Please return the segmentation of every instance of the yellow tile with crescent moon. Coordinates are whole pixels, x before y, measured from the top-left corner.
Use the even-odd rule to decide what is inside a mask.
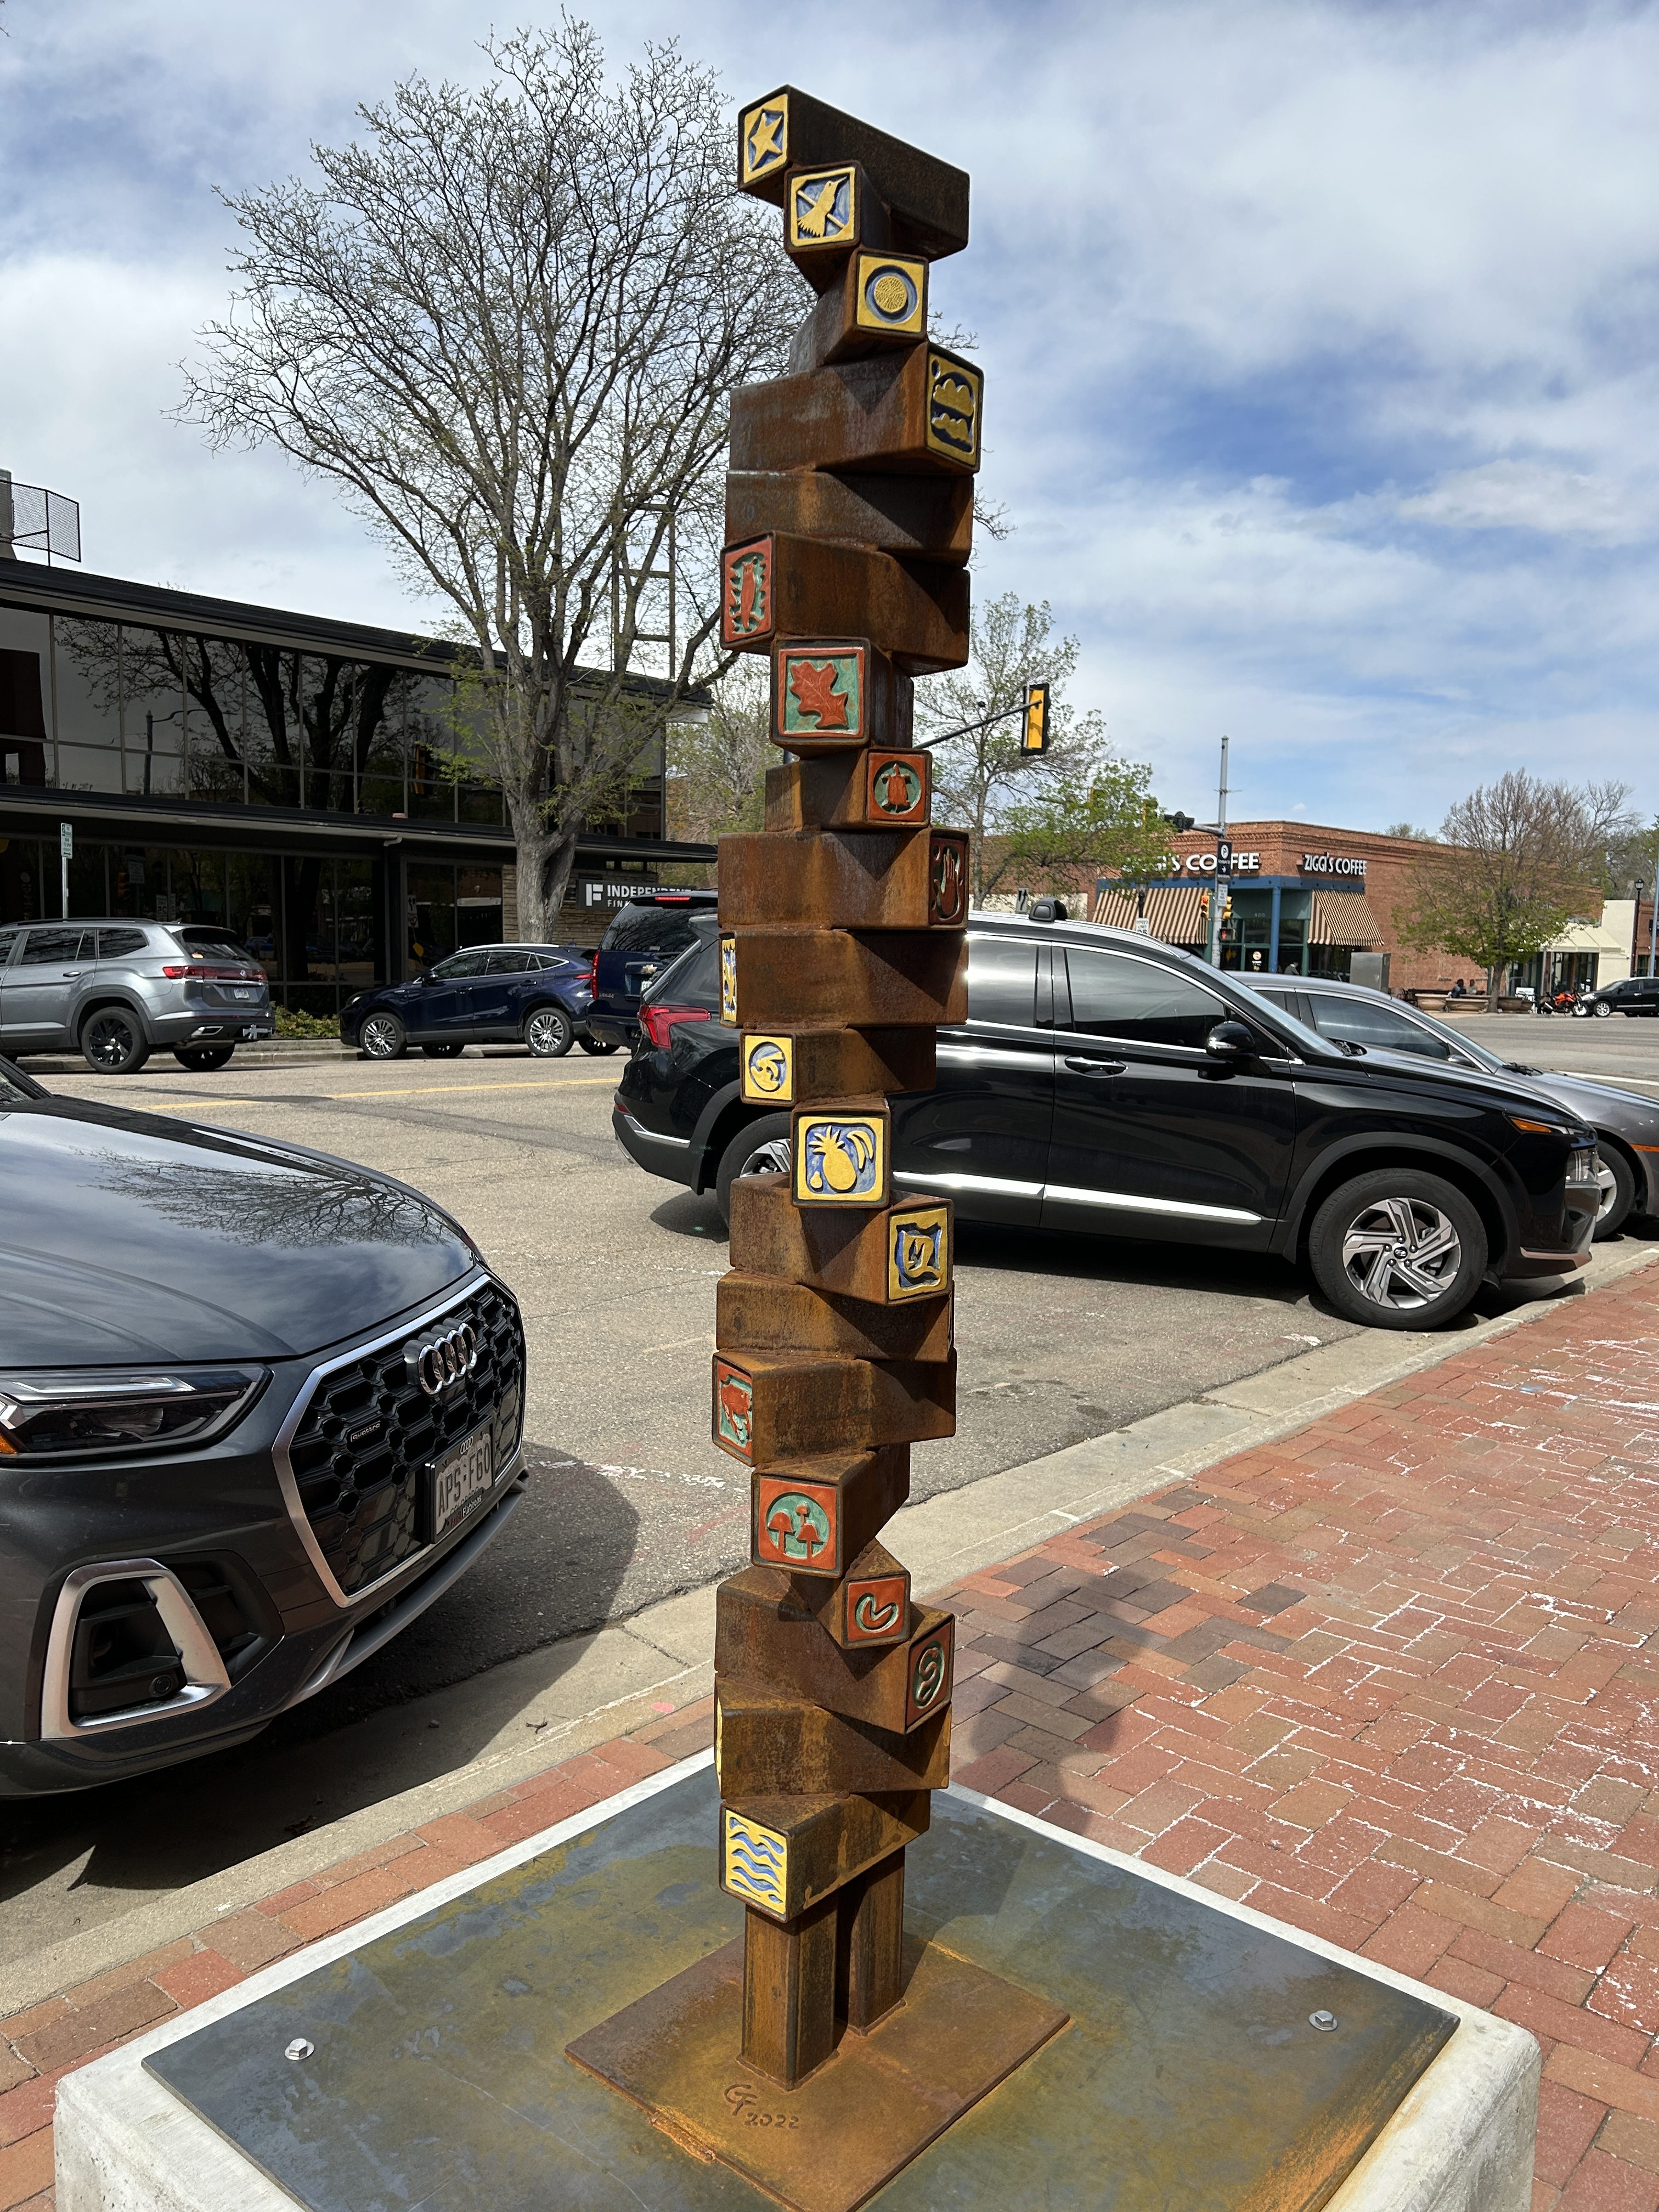
[[[788,1035],[746,1033],[743,1036],[740,1059],[742,1097],[749,1103],[793,1103],[795,1091],[793,1041]]]

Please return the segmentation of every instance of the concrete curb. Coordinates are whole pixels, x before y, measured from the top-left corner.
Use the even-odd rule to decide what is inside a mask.
[[[713,1690],[714,1583],[659,1601],[628,1619],[541,1650],[420,1701],[419,1716],[481,1744],[465,1762],[202,1880],[15,1961],[0,1974],[0,2014],[13,2014],[209,1924],[220,1912],[246,1906],[592,1747],[651,1723],[664,1699],[687,1705]],[[1237,1455],[1300,1430],[1321,1415],[1559,1310],[1559,1300],[1543,1298],[1450,1335],[1373,1333],[1330,1344],[1139,1421],[903,1509],[890,1525],[892,1546],[924,1595]],[[366,1765],[395,1763],[415,1724],[409,1706],[384,1710],[351,1732],[354,1753]],[[1583,1280],[1590,1293],[1659,1260],[1659,1247],[1600,1253]]]

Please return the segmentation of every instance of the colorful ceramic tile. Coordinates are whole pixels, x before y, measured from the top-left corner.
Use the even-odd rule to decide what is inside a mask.
[[[845,1585],[845,1637],[848,1646],[876,1645],[902,1641],[909,1631],[909,1591],[908,1573],[873,1577],[849,1577]]]
[[[875,1115],[815,1113],[797,1115],[793,1132],[794,1199],[797,1205],[876,1206],[884,1203],[887,1194],[886,1121]]]
[[[924,750],[896,752],[872,751],[867,759],[866,813],[871,821],[879,820],[899,826],[915,826],[927,822],[930,799],[930,756]]]
[[[756,1564],[825,1573],[837,1572],[840,1565],[839,1493],[835,1485],[798,1480],[786,1475],[758,1478],[755,1483],[754,1524],[751,1555]]]
[[[741,1096],[750,1103],[793,1103],[794,1095],[793,1039],[787,1035],[746,1034],[741,1044]]]
[[[862,744],[867,735],[866,649],[861,646],[818,647],[793,643],[776,649],[774,671],[775,733],[786,746],[793,736],[844,738],[850,746]]]
[[[926,328],[927,265],[923,261],[888,255],[860,254],[855,281],[854,325],[863,331],[884,332],[896,337],[921,337]]]
[[[938,1296],[949,1290],[951,1279],[950,1215],[948,1205],[936,1204],[896,1208],[888,1217],[888,1301],[902,1302],[915,1297]]]
[[[728,1807],[722,1809],[721,1879],[727,1892],[778,1917],[783,1917],[788,1876],[788,1838],[744,1817]]]
[[[929,449],[975,468],[979,466],[983,378],[977,369],[948,354],[932,349],[928,360],[928,415],[926,435]]]
[[[714,1367],[714,1440],[724,1449],[746,1462],[752,1461],[753,1401],[752,1380],[744,1370],[717,1357]]]
[[[968,865],[966,837],[949,833],[934,833],[931,842],[929,865],[929,921],[936,927],[953,927],[964,923],[968,915]]]
[[[787,209],[787,240],[791,252],[849,246],[858,239],[858,174],[855,164],[801,171],[789,179]]]
[[[949,1703],[953,1663],[953,1623],[948,1617],[939,1629],[916,1644],[909,1654],[906,1728],[912,1727]]]
[[[788,94],[782,92],[744,112],[740,123],[739,185],[745,188],[781,169],[787,164],[788,143]]]
[[[726,645],[736,647],[766,641],[773,625],[772,540],[769,536],[724,550],[722,556],[722,639]]]
[[[730,1027],[737,1024],[737,945],[735,937],[723,934],[720,942],[720,993],[721,1021]]]

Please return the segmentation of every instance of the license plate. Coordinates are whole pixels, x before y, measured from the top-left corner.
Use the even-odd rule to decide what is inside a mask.
[[[233,988],[232,996],[237,1002],[253,1002],[258,995],[257,987],[242,988],[237,987]]]
[[[495,1478],[495,1437],[493,1419],[479,1426],[441,1458],[430,1463],[427,1470],[429,1504],[426,1523],[431,1533],[428,1540],[434,1540],[465,1516],[475,1503],[492,1488]]]

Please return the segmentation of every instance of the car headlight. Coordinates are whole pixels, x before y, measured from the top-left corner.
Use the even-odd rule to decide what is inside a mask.
[[[1600,1180],[1601,1163],[1598,1151],[1593,1147],[1576,1147],[1571,1154],[1565,1179],[1570,1183],[1595,1184]]]
[[[207,1442],[227,1431],[247,1411],[268,1378],[266,1371],[225,1369],[176,1373],[154,1370],[0,1373],[0,1459],[33,1459],[56,1455],[142,1451]]]

